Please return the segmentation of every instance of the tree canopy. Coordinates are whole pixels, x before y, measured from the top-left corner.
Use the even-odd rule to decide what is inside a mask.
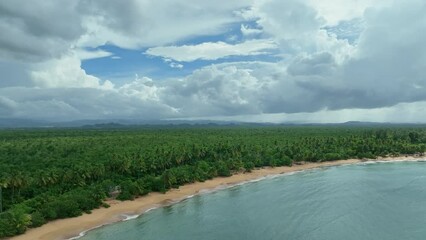
[[[294,162],[305,161],[315,162],[354,158],[375,158],[379,156],[397,156],[403,154],[425,153],[426,147],[426,128],[422,127],[338,127],[334,126],[316,127],[215,127],[181,128],[99,129],[58,129],[6,130],[0,131],[0,205],[0,238],[24,233],[27,228],[40,226],[50,220],[78,216],[84,212],[89,213],[92,209],[106,206],[103,202],[105,198],[117,195],[117,199],[124,200],[131,199],[153,191],[164,192],[171,188],[176,188],[184,184],[210,179],[219,176],[229,176],[236,172],[249,171],[257,167],[272,166],[291,166]]]

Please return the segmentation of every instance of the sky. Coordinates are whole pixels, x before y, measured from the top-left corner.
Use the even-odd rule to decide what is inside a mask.
[[[426,122],[426,2],[422,0],[238,0],[187,0],[183,1],[161,0],[31,0],[1,0],[0,8],[0,118],[18,118],[57,121],[67,121],[85,119],[122,119],[145,120],[170,119],[202,119],[256,122],[335,122],[358,121],[393,122]]]

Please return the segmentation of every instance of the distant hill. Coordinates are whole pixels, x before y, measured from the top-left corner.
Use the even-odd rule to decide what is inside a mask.
[[[45,127],[49,127],[50,123],[45,121],[34,120],[28,119],[8,118],[0,118],[0,128],[20,128]]]
[[[344,126],[353,127],[384,126],[411,126],[426,125],[426,124],[408,123],[390,123],[370,122],[352,121],[341,123],[300,123],[296,122],[282,123],[266,123],[227,121],[203,120],[139,120],[117,119],[111,119],[105,120],[101,119],[93,120],[81,120],[57,122],[52,122],[40,120],[9,118],[0,118],[0,128],[81,128],[111,129],[122,128],[153,127],[194,127],[237,126],[253,126],[251,127],[260,126]]]
[[[80,128],[78,127],[87,128],[124,128],[128,127],[149,126],[201,126],[199,125],[208,126],[231,125],[238,125],[242,124],[245,125],[245,123],[232,122],[222,121],[212,121],[204,120],[200,121],[182,120],[129,120],[115,119],[101,120],[103,119],[95,120],[77,120],[73,121],[53,122],[38,120],[25,119],[9,118],[0,118],[0,128]],[[259,125],[265,125],[264,123]]]

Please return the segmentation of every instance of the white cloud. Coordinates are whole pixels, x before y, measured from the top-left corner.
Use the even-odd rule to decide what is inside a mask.
[[[281,116],[283,120],[311,119],[315,121],[350,120],[373,121],[416,121],[425,119],[426,81],[424,73],[426,66],[426,46],[422,40],[426,38],[425,6],[423,0],[389,1],[356,0],[351,1],[299,0],[262,0],[238,2],[228,1],[211,2],[192,0],[179,2],[171,1],[126,0],[122,2],[83,0],[70,3],[63,1],[40,1],[32,7],[22,1],[0,1],[0,75],[0,115],[8,117],[62,119],[77,118],[143,118],[252,116],[247,119],[272,119]],[[145,77],[125,81],[121,86],[88,74],[81,67],[81,60],[103,57],[118,58],[103,50],[88,51],[86,47],[98,47],[106,43],[121,47],[141,50],[150,47],[145,54],[161,57],[171,68],[183,68],[182,62],[201,60],[215,60],[232,56],[253,56],[272,53],[283,58],[275,62],[230,62],[203,67],[180,79],[153,79]],[[339,38],[323,27],[360,17],[364,25],[355,44]],[[208,42],[178,46],[180,41],[188,42],[195,36],[220,34],[229,38],[230,25],[241,26],[240,30],[249,40],[240,43]],[[186,63],[185,68],[190,69],[191,65]]]
[[[168,65],[172,68],[182,69],[184,66],[184,65],[174,62],[172,62]]]
[[[345,21],[363,17],[365,11],[370,8],[383,8],[384,6],[388,6],[392,4],[393,0],[348,0],[344,1],[338,0],[306,0],[307,4],[315,9],[322,18],[326,20],[326,24],[332,26],[336,25],[341,21]]]
[[[262,30],[261,29],[251,28],[249,26],[242,24],[240,29],[241,33],[245,36],[250,36],[257,35],[262,33]]]
[[[55,59],[34,65],[31,73],[31,77],[36,87],[47,88],[94,88],[113,89],[113,84],[109,81],[102,81],[98,78],[91,75],[87,75],[85,71],[81,67],[81,62],[78,55],[73,54],[69,54],[58,59]]]
[[[88,60],[92,59],[108,57],[113,55],[114,54],[103,50],[97,50],[91,51],[83,49],[76,49],[74,52],[76,56],[77,57],[81,60]],[[111,57],[112,58],[116,56]]]
[[[265,32],[280,39],[297,39],[301,40],[315,32],[320,28],[324,21],[317,13],[315,9],[310,7],[300,0],[289,0],[287,1],[260,1],[254,10],[257,15],[260,18],[256,21],[258,25],[262,27]]]
[[[255,10],[255,7],[251,6],[249,7],[233,11],[236,16],[238,16],[246,21],[254,21],[258,19],[259,17]],[[254,5],[258,3],[263,1],[254,1]]]
[[[155,85],[152,79],[145,77],[139,78],[137,75],[135,80],[129,83],[125,84],[117,89],[117,91],[127,96],[133,96],[138,98],[142,100],[158,101],[162,101],[159,97],[159,92],[163,91],[162,90],[161,88]]]
[[[189,62],[197,60],[215,60],[231,56],[246,56],[261,55],[269,53],[271,49],[276,49],[277,45],[272,40],[266,39],[257,39],[255,40],[250,40],[236,44],[230,44],[223,42],[207,42],[196,45],[173,46],[149,48],[145,53],[145,54],[171,59],[182,62]]]
[[[264,1],[258,1],[251,10],[252,14],[257,16],[256,23],[262,29],[263,34],[273,39],[277,42],[282,54],[287,58],[291,58],[300,54],[314,54],[318,52],[329,52],[336,56],[336,60],[340,63],[353,53],[353,47],[347,40],[340,40],[323,29],[326,24],[326,20],[319,14],[317,10],[311,6],[304,0],[298,0],[276,1],[266,0]]]
[[[121,47],[135,49],[154,46],[170,44],[189,37],[218,34],[225,32],[228,24],[237,21],[242,18],[234,13],[235,10],[245,8],[250,5],[252,1],[231,1],[222,0],[211,2],[193,0],[181,1],[177,2],[172,0],[154,1],[127,0],[118,2],[106,0],[85,0],[80,3],[80,10],[85,15],[82,24],[88,30],[78,41],[78,46],[88,46],[92,47],[101,45],[108,43]]]
[[[261,81],[252,75],[250,69],[241,69],[234,66],[223,66],[225,67],[210,66],[196,71],[192,74],[184,79],[171,82],[166,85],[162,97],[163,101],[169,105],[179,110],[182,115],[198,116],[207,115],[233,114],[250,112],[251,113],[260,111],[258,103],[258,96],[257,92],[267,83]]]
[[[134,94],[131,92],[126,92],[125,89],[119,90],[110,90],[91,88],[0,88],[0,112],[7,114],[8,117],[56,120],[99,119],[126,119],[130,118],[145,119],[159,119],[171,116],[178,116],[176,110],[160,102],[150,99],[141,98],[141,94]]]

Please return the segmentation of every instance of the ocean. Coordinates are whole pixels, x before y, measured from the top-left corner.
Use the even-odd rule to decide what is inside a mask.
[[[244,240],[266,239],[275,240],[370,240],[422,240],[426,239],[426,162],[392,162],[388,163],[369,163],[316,169],[272,177],[231,187],[227,189],[201,194],[172,205],[152,210],[134,219],[113,224],[90,231],[80,239],[85,240],[126,240],[130,239],[153,240],[185,240],[192,239],[215,240],[221,239]]]

